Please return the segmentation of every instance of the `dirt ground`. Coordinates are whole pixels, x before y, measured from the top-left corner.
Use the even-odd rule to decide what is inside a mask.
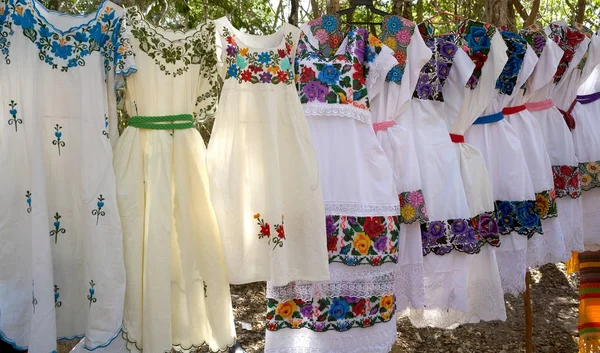
[[[507,295],[505,299],[508,318],[506,322],[493,322],[465,325],[453,330],[426,328],[419,329],[412,327],[408,319],[401,319],[398,323],[398,336],[391,353],[436,353],[440,352],[453,353],[516,353],[525,352],[524,343],[525,323],[522,297],[518,297]],[[566,276],[564,264],[545,266],[538,270],[532,270],[532,299],[534,323],[534,351],[544,353],[577,353],[578,294],[578,275]],[[259,353],[264,351],[265,282],[239,286],[232,286],[232,295],[238,340],[248,353]],[[58,353],[67,353],[72,343],[62,342]],[[209,351],[204,349],[198,353],[204,353]]]

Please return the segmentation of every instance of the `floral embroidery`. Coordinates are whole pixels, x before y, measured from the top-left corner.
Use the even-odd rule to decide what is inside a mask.
[[[600,186],[600,160],[595,162],[591,162],[579,163],[579,178],[580,182],[581,190],[588,191]]]
[[[483,213],[469,220],[463,219],[452,219],[445,221],[434,221],[427,223],[421,225],[422,247],[424,256],[430,253],[438,255],[444,255],[454,250],[471,254],[479,253],[482,246],[487,243],[493,246],[500,246],[498,227],[494,213]]]
[[[55,138],[52,142],[52,144],[58,147],[58,151],[59,157],[61,154],[61,147],[65,147],[65,145],[66,145],[64,141],[61,141],[62,133],[62,128],[63,127],[58,124],[56,124],[54,128],[55,132],[55,134],[54,132]]]
[[[547,41],[547,36],[543,29],[539,28],[535,27],[529,27],[522,29],[519,33],[529,44],[537,55],[539,58],[546,45]]]
[[[475,68],[472,75],[468,81],[466,87],[471,89],[475,89],[478,83],[482,73],[482,69],[488,57],[491,47],[491,39],[496,32],[496,28],[490,24],[472,20],[468,20],[460,23],[458,30],[459,37],[457,39],[457,44],[462,47],[472,60],[475,65]]]
[[[54,285],[54,295],[55,307],[57,307],[57,308],[62,306],[62,301],[59,301],[60,294],[59,292],[60,288],[56,285]]]
[[[500,31],[501,34],[507,46],[507,50],[508,60],[505,65],[502,72],[496,82],[495,88],[505,95],[510,95],[513,93],[518,77],[519,71],[521,70],[527,48],[527,43],[523,38],[516,34],[508,31]]]
[[[32,300],[33,312],[35,315],[35,311],[37,304],[38,306],[38,301],[36,297],[35,296],[35,289],[34,282],[32,279]]]
[[[560,198],[567,196],[575,199],[581,196],[581,191],[579,177],[579,166],[556,165],[552,167],[554,181],[554,185],[557,197]]]
[[[14,100],[11,100],[10,105],[9,103],[10,108],[9,113],[10,114],[12,118],[9,118],[8,123],[8,125],[14,125],[15,129],[15,132],[18,132],[18,124],[22,124],[23,122],[22,118],[17,118],[17,114],[18,112],[16,108],[17,104]]]
[[[108,140],[109,136],[109,131],[108,133],[109,127],[109,121],[107,116],[105,114],[104,129],[102,132],[102,136],[103,134]]]
[[[31,203],[32,203],[31,195],[32,197],[31,191],[27,190],[25,195],[26,199],[26,202],[28,206],[27,209],[27,213],[31,213],[32,209]]]
[[[536,194],[536,203],[535,205],[536,211],[541,220],[556,217],[558,216],[557,206],[556,199],[556,193],[554,189],[552,190],[547,190],[537,193]]]
[[[267,305],[267,330],[274,331],[286,328],[298,329],[305,328],[318,332],[330,331],[334,330],[340,332],[346,331],[356,327],[365,328],[380,323],[390,321],[396,309],[396,296],[386,296],[380,297],[374,296],[365,298],[347,297],[329,297],[307,301],[294,299],[282,302],[269,298]]]
[[[330,57],[334,55],[348,33],[349,28],[342,29],[342,20],[336,15],[326,15],[309,22],[308,24],[312,34],[317,39],[319,52],[326,57]]]
[[[415,191],[409,192],[404,192],[399,195],[400,207],[401,211],[401,222],[407,224],[411,224],[417,221],[424,223],[428,221],[427,211],[425,206],[425,202],[422,190]]]
[[[347,35],[348,39],[344,53],[331,57],[323,57],[318,55],[325,55],[312,46],[305,34],[302,34],[298,46],[298,58],[300,73],[298,88],[300,99],[303,104],[317,101],[332,104],[338,104],[351,105],[357,108],[365,110],[369,110],[369,103],[367,95],[366,78],[368,70],[362,65],[367,60],[374,60],[378,45],[367,45],[368,33],[363,29],[350,28]]]
[[[255,83],[267,83],[276,84],[283,83],[288,85],[294,83],[294,72],[290,60],[293,44],[292,33],[287,33],[284,38],[285,42],[285,49],[282,48],[275,50],[255,52],[251,51],[247,48],[240,48],[235,39],[226,26],[222,31],[225,38],[228,44],[226,51],[227,55],[226,62],[228,69],[226,73],[226,79],[231,78],[237,79],[239,83],[246,82]]]
[[[50,231],[50,237],[55,237],[55,244],[57,244],[59,234],[65,234],[66,230],[65,229],[61,227],[60,219],[63,217],[57,212],[54,216],[55,222],[53,223],[54,229]]]
[[[39,58],[54,69],[60,69],[65,72],[72,68],[86,65],[84,58],[96,51],[100,51],[104,58],[105,71],[109,72],[114,64],[121,69],[125,66],[123,59],[133,55],[131,49],[126,40],[120,38],[122,17],[117,16],[114,8],[108,5],[98,11],[96,18],[88,24],[73,28],[66,32],[55,31],[53,27],[46,23],[44,18],[36,18],[34,7],[30,0],[18,0],[8,5],[12,23],[22,28],[24,35],[37,45],[39,52]],[[4,26],[10,28],[12,24],[5,24]]]
[[[368,217],[334,216],[326,216],[326,223],[327,243],[330,263],[338,262],[350,266],[354,266],[366,264],[374,266],[378,266],[389,262],[396,263],[398,259],[399,233],[400,225],[398,216],[379,217]]]
[[[92,304],[97,302],[97,298],[95,296],[95,290],[94,288],[96,284],[95,284],[93,280],[90,280],[89,285],[90,283],[90,287],[88,291],[87,299],[89,302],[89,307],[90,309]]]
[[[0,2],[0,53],[4,58],[7,65],[11,63],[9,56],[10,42],[7,38],[14,33],[12,29],[12,23],[7,20],[9,16],[9,9],[6,1],[2,0]]]
[[[283,248],[283,241],[285,240],[284,221],[284,217],[282,214],[282,220],[281,224],[275,224],[274,226],[277,236],[273,236],[271,239],[271,226],[267,223],[263,221],[265,220],[261,218],[260,213],[256,213],[253,218],[257,220],[257,224],[260,228],[258,235],[259,239],[267,238],[269,239],[268,243],[269,245],[273,244],[273,251],[278,246]]]
[[[382,22],[382,31],[379,37],[384,44],[394,51],[394,56],[399,63],[390,71],[386,77],[386,81],[395,82],[400,84],[406,67],[407,53],[407,49],[415,30],[415,24],[408,20],[399,16],[394,15],[390,16],[386,16]]]
[[[541,220],[536,210],[536,201],[526,200],[524,201],[496,201],[495,204],[496,216],[499,232],[504,235],[509,234],[514,231],[520,234],[525,235],[529,238],[533,236],[535,232],[542,234]]]
[[[570,27],[564,27],[558,23],[551,23],[549,26],[551,32],[550,37],[554,42],[558,44],[560,48],[564,50],[564,52],[554,77],[554,83],[560,82],[581,43],[582,43],[586,36],[581,32]]]
[[[96,225],[98,225],[99,219],[100,217],[104,217],[106,212],[101,209],[104,207],[104,199],[101,193],[98,198],[97,205],[97,209],[92,210],[92,215],[96,216],[97,220],[96,221]]]
[[[412,97],[427,100],[444,101],[443,94],[443,86],[449,74],[453,63],[453,58],[459,48],[451,42],[438,38],[428,38],[425,42],[428,47],[432,50],[433,54],[429,61],[425,64],[420,73],[419,79]]]

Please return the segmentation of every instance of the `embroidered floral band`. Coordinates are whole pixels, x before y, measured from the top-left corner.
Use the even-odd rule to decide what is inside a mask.
[[[500,246],[499,232],[494,213],[484,213],[469,220],[463,219],[453,219],[445,221],[434,221],[421,225],[422,245],[424,256],[430,253],[438,255],[444,255],[454,250],[471,254],[479,253],[482,246],[487,243],[493,246]]]
[[[581,190],[585,191],[589,191],[597,187],[600,187],[600,160],[595,162],[591,162],[579,163],[579,178]]]
[[[329,297],[307,301],[294,299],[282,302],[269,298],[267,304],[266,328],[270,331],[275,331],[286,328],[296,329],[301,328],[306,328],[317,332],[334,331],[343,332],[356,327],[365,328],[383,322],[387,322],[392,318],[396,308],[394,295],[380,297],[376,296],[367,298],[345,297]]]
[[[426,208],[423,194],[421,189],[416,191],[408,192],[402,192],[399,196],[401,215],[400,219],[402,223],[411,224],[417,221],[421,223],[426,223],[429,221]]]
[[[514,232],[531,237],[537,232],[542,234],[541,220],[536,210],[536,201],[528,200],[523,201],[496,201],[495,206],[499,232],[505,235]]]
[[[470,89],[475,89],[482,74],[482,69],[488,58],[491,48],[491,39],[496,32],[496,27],[488,23],[485,23],[472,20],[466,20],[460,24],[458,30],[459,38],[458,42],[463,48],[469,56],[475,65],[475,68],[472,75],[465,86]]]
[[[558,214],[556,200],[556,192],[553,188],[552,190],[547,190],[537,193],[536,194],[536,211],[541,220],[550,218],[557,217]]]
[[[558,166],[552,166],[554,180],[554,184],[556,192],[556,197],[561,198],[567,196],[575,199],[581,196],[581,192],[579,176],[579,170],[578,166],[556,165]]]
[[[527,48],[527,44],[526,40],[517,34],[506,30],[501,30],[500,33],[508,48],[507,52],[508,56],[508,60],[505,65],[501,74],[497,79],[495,88],[499,90],[499,92],[507,95],[511,95],[516,85],[519,72],[522,66]]]
[[[552,99],[549,99],[542,101],[525,103],[527,110],[532,111],[541,111],[552,108],[554,105]]]
[[[349,266],[366,265],[378,266],[388,262],[397,263],[398,255],[400,221],[398,216],[378,217],[327,216],[326,217],[327,243],[330,263],[342,263]]]

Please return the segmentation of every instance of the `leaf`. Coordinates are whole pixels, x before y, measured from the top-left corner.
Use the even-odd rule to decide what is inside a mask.
[[[345,76],[339,81],[339,85],[342,87],[346,88],[350,88],[351,86],[351,80],[349,76]]]

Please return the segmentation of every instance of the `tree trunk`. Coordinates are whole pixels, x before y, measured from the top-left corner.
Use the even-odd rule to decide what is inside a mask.
[[[403,0],[393,0],[392,13],[392,14],[396,15],[400,15],[402,14],[403,6],[404,3]]]
[[[423,0],[418,0],[416,6],[416,12],[417,14],[416,23],[420,23],[423,22],[423,11],[424,13],[423,4]]]
[[[514,11],[512,11],[512,19],[511,16],[511,9],[512,5],[509,0],[486,0],[486,12],[487,22],[499,27],[505,25],[509,25],[512,23],[514,27],[515,20],[514,17]]]
[[[412,2],[405,1],[404,4],[402,13],[402,17],[403,17],[412,21],[413,20],[412,11]]]
[[[340,1],[338,0],[327,0],[327,12],[328,14],[332,14],[340,10]]]
[[[58,11],[60,6],[60,1],[58,0],[50,0],[48,4],[48,9],[56,11]]]
[[[584,21],[585,16],[585,12],[586,0],[578,0],[577,10],[575,20],[578,23],[582,24]]]
[[[300,0],[291,0],[291,10],[290,15],[288,19],[288,22],[296,26],[298,25],[298,1]]]
[[[319,4],[318,0],[310,0],[312,12],[313,18],[314,19],[316,19],[320,17],[320,11]]]

